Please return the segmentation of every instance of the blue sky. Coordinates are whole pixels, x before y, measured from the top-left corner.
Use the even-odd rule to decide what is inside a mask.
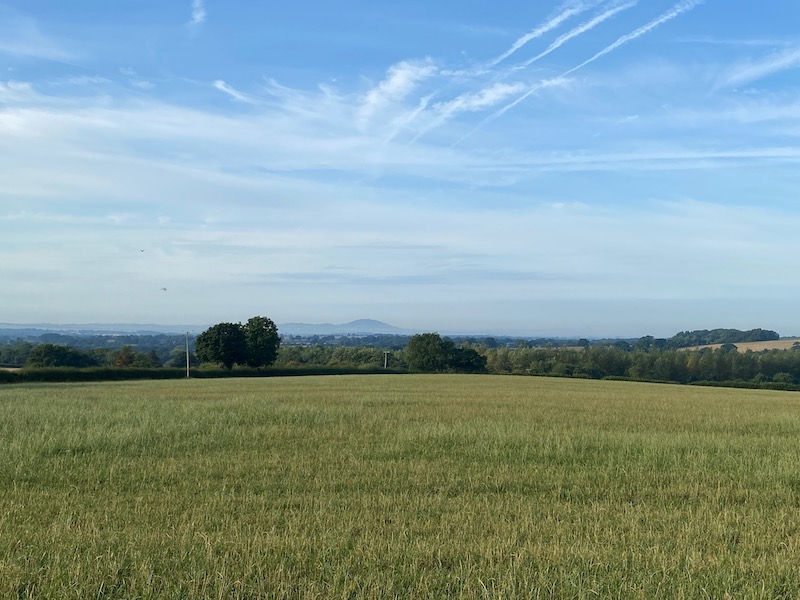
[[[368,317],[419,330],[628,337],[713,327],[772,328],[784,335],[800,334],[796,308],[800,290],[800,174],[800,5],[796,1],[588,0],[489,3],[472,0],[429,2],[304,1],[280,4],[239,0],[0,0],[0,322],[208,324],[265,315],[279,322],[339,322]]]

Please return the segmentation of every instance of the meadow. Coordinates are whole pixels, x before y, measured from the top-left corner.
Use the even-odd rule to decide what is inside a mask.
[[[739,352],[753,351],[754,352],[762,352],[766,350],[789,350],[795,347],[795,343],[800,343],[800,338],[794,337],[789,338],[782,338],[777,340],[754,342],[737,342],[735,345]],[[694,346],[683,348],[684,351],[688,351],[699,350],[705,348],[715,349],[719,348],[724,344],[710,344],[701,346]]]
[[[554,598],[795,598],[800,596],[800,393],[530,377],[447,375],[346,376],[9,385],[0,388],[0,598]]]

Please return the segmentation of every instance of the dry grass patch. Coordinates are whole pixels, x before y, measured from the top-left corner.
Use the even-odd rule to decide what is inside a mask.
[[[795,343],[800,342],[800,338],[784,338],[777,340],[754,342],[738,342],[735,344],[739,352],[745,352],[749,350],[756,352],[767,350],[785,350],[792,349]],[[684,350],[697,350],[705,348],[715,349],[720,347],[724,344],[712,344],[708,345],[697,346],[681,349]]]
[[[450,597],[784,598],[800,596],[800,396],[788,393],[560,379],[477,376],[344,376],[330,377],[7,386],[0,395],[0,598],[433,598]]]

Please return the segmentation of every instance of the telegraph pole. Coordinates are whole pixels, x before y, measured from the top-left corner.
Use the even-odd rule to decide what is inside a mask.
[[[390,351],[386,350],[384,352],[384,369],[388,369],[388,362]]]
[[[186,367],[186,378],[190,378],[190,366],[189,343],[189,334],[187,330],[185,340]]]

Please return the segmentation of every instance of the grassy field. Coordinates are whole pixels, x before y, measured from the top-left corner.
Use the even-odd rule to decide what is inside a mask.
[[[480,376],[344,376],[336,377],[205,380],[0,387],[0,598],[570,598],[795,598],[800,596],[800,394],[582,380]]]
[[[737,342],[735,345],[740,352],[745,352],[749,350],[756,352],[767,350],[787,350],[792,348],[796,342],[800,342],[800,338],[792,337],[794,338],[782,338],[778,340],[755,342]],[[697,346],[685,348],[683,350],[697,350],[705,348],[715,349],[720,347],[724,344],[711,344],[709,345]]]

